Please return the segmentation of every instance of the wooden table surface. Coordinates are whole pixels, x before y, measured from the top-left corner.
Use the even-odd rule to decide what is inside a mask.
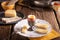
[[[60,31],[59,27],[60,27],[60,22],[59,23],[60,19],[59,18],[60,15],[58,15],[58,13],[54,13],[54,11],[51,9],[50,8],[36,8],[35,10],[32,10],[32,9],[26,7],[18,6],[18,5],[16,6],[16,11],[23,13],[25,15],[25,18],[27,18],[27,15],[32,14],[35,15],[37,18],[48,21],[52,26],[53,29],[55,29],[57,32],[60,33],[59,31]],[[12,39],[11,40],[17,40],[17,39],[20,40],[19,38],[19,36],[16,36],[16,35],[12,36]],[[28,40],[25,37],[21,37],[22,38],[22,40]],[[11,32],[6,30],[7,31],[5,36],[7,35],[7,33],[10,35],[9,33]],[[4,35],[4,32],[3,32],[2,33],[0,32],[0,34],[1,36]],[[60,37],[57,38],[53,40],[59,40],[60,39]],[[11,30],[11,26],[10,27],[8,27],[8,30]],[[6,29],[5,27],[4,29]],[[0,28],[2,27],[2,26]],[[3,34],[1,35],[1,34]],[[0,8],[1,9],[1,8]],[[10,28],[10,29],[9,28]],[[3,31],[3,30],[2,31]],[[8,37],[8,36],[7,36]],[[0,38],[1,39],[1,38]]]
[[[36,10],[25,7],[20,6],[16,6],[16,10],[19,12],[23,13],[25,16],[26,19],[28,15],[32,14],[36,16],[37,18],[48,21],[56,31],[59,31],[60,24],[59,26],[60,22],[59,20],[60,20],[59,18],[60,14],[59,16],[57,12],[56,14],[51,8],[36,8],[34,9]]]
[[[26,19],[28,17],[26,16],[31,14],[35,15],[37,18],[48,21],[52,26],[53,30],[54,28],[59,34],[60,32],[60,28],[59,30],[60,25],[58,24],[60,24],[59,20],[60,20],[58,16],[60,16],[60,15],[56,15],[59,13],[55,13],[51,8],[35,8],[35,10],[25,7],[21,6],[16,6],[16,10],[19,12],[23,13],[25,16]],[[59,36],[58,38],[52,40],[59,40],[60,38]],[[20,39],[18,37],[15,39]],[[16,38],[11,38],[14,39]],[[14,35],[14,37],[15,37],[15,36]],[[23,38],[24,38],[24,37],[23,36]],[[26,39],[25,38],[25,40],[26,40]]]

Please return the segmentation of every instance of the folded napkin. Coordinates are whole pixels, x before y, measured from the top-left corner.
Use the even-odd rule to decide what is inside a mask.
[[[57,37],[60,37],[60,34],[54,30],[53,29],[50,33],[45,36],[36,38],[28,38],[31,40],[49,40],[53,39]]]
[[[9,23],[16,22],[22,19],[21,17],[14,17],[10,18],[2,18],[2,22],[7,23]]]

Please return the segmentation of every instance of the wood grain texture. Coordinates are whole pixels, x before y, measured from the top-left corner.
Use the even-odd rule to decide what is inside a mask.
[[[11,26],[0,26],[0,40],[8,40],[10,35],[11,30]]]
[[[37,18],[48,21],[52,26],[52,28],[54,28],[58,33],[59,31],[59,27],[57,22],[56,17],[53,11],[54,10],[49,9],[47,10],[40,8],[39,11],[35,10],[32,10],[28,8],[24,7],[21,8],[23,9],[20,9],[18,8],[22,6],[20,6],[16,8],[20,11],[18,12],[22,12],[25,16],[26,19],[28,15],[32,14],[36,16]],[[12,40],[15,39],[13,40],[18,40],[16,39],[20,40],[21,38],[22,37],[22,40],[25,39],[23,40],[27,40],[27,38],[21,36],[19,36],[15,34],[16,35],[12,36]],[[56,40],[58,40],[60,37],[57,39],[56,37]],[[55,40],[55,39],[54,38],[54,40]]]
[[[59,29],[60,27],[60,10],[58,13],[56,10],[56,14],[59,24]]]
[[[59,27],[54,13],[53,10],[50,9],[46,10],[41,8],[41,9],[38,10],[40,11],[32,10],[27,8],[23,8],[22,13],[23,13],[27,16],[30,14],[32,14],[36,16],[37,18],[45,20],[49,22],[52,26],[52,28],[53,28],[57,31],[59,31]]]
[[[32,10],[28,8],[20,6],[16,6],[16,11],[21,12],[22,12],[25,16],[26,19],[28,15],[32,14],[36,16],[37,18],[48,21],[57,32],[59,31],[59,27],[57,22],[56,17],[53,11],[54,10],[49,9],[47,10],[40,8],[39,11],[35,10]],[[11,30],[10,32],[11,29],[11,26],[0,26],[0,40],[4,40],[7,39],[10,35]],[[29,40],[25,37],[23,37],[19,35],[14,34],[11,39],[12,40]],[[57,18],[59,18],[58,16]]]
[[[30,40],[26,37],[24,37],[18,34],[13,34],[12,38],[10,39],[13,40]]]
[[[43,10],[43,19],[49,22],[52,26],[52,28],[53,28],[57,31],[59,31],[59,26],[57,22],[56,17],[53,11],[51,10],[45,10],[45,13]]]

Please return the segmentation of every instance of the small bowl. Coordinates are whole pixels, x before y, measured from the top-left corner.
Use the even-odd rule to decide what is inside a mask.
[[[54,1],[50,4],[55,5],[59,5],[60,3],[60,1]]]
[[[51,4],[54,10],[57,11],[60,6],[60,1],[53,1]]]
[[[1,5],[4,10],[8,10],[6,9],[10,10],[14,8],[15,4],[12,4],[8,6],[7,7],[8,1],[4,1],[6,2],[2,2]]]

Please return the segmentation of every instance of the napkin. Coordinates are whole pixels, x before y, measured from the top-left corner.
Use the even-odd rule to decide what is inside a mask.
[[[60,37],[60,34],[53,29],[50,33],[45,36],[36,38],[28,38],[31,40],[49,40],[53,39],[57,37]]]
[[[9,23],[16,22],[22,19],[21,17],[14,17],[10,18],[2,18],[2,22],[7,23]]]

